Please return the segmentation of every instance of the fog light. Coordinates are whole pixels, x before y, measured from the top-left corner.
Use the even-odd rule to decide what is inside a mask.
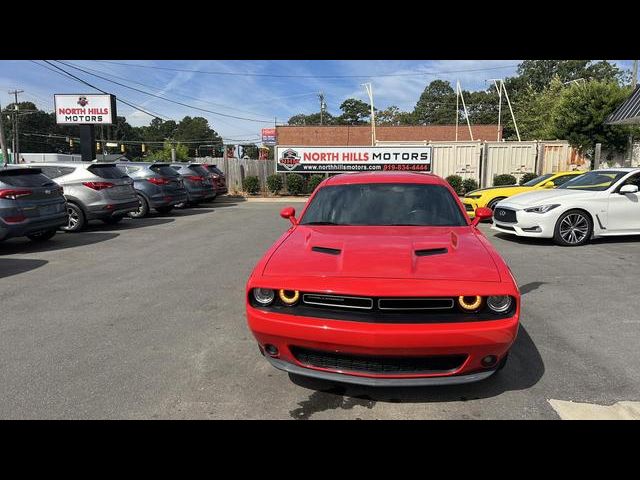
[[[482,302],[482,296],[459,296],[458,301],[459,305],[466,311],[474,311],[478,310]]]
[[[274,301],[275,295],[274,291],[270,289],[256,288],[252,290],[254,298],[260,305],[265,306],[269,305]]]
[[[295,290],[294,291],[281,289],[279,292],[279,297],[281,301],[285,304],[290,306],[295,304],[299,298],[299,291]]]
[[[489,355],[484,357],[481,361],[482,365],[486,367],[490,367],[495,365],[497,362],[497,357],[494,355]]]
[[[487,300],[487,305],[493,312],[498,313],[503,313],[509,310],[511,306],[512,302],[511,297],[506,295],[504,296],[489,296]]]
[[[279,352],[277,348],[274,345],[270,344],[266,344],[265,346],[265,350],[268,355],[273,356],[277,356]]]

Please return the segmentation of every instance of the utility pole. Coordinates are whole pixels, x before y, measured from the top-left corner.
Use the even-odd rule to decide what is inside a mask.
[[[3,118],[3,115],[1,111],[2,109],[0,104],[0,145],[2,152],[4,165],[5,165],[9,162],[8,154],[5,137]]]
[[[323,113],[325,106],[324,98],[324,94],[321,90],[318,95],[318,97],[320,101],[320,125],[323,125]]]
[[[638,82],[637,83],[638,75],[638,60],[634,60],[633,63],[632,83],[632,86],[634,89]]]
[[[371,130],[372,141],[371,145],[374,146],[376,145],[375,121],[374,105],[372,89],[372,83],[366,83],[362,84],[365,88],[369,97],[370,101]]]
[[[19,163],[19,147],[18,124],[18,94],[24,92],[24,90],[18,90],[8,91],[9,94],[13,94],[15,99],[14,108],[13,133],[13,155],[14,163]]]

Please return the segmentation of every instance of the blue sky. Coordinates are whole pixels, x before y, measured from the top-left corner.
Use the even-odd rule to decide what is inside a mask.
[[[275,119],[281,124],[297,113],[311,113],[319,111],[318,91],[324,91],[329,113],[338,114],[340,105],[345,98],[353,97],[369,101],[362,83],[372,82],[374,99],[377,109],[395,105],[404,110],[412,110],[425,85],[435,79],[449,80],[454,86],[457,79],[465,90],[483,90],[489,85],[488,80],[514,75],[519,60],[458,60],[410,61],[401,60],[351,61],[310,60],[306,61],[285,61],[135,60],[113,61],[64,60],[68,63],[127,85],[203,109],[249,119],[245,120],[226,117],[167,102],[95,77],[63,65],[58,65],[102,89],[162,117],[178,120],[187,115],[206,117],[213,128],[227,140],[258,140],[261,128],[272,126]],[[4,106],[14,100],[7,91],[17,88],[24,91],[18,99],[33,102],[41,109],[53,111],[53,93],[89,93],[93,90],[73,79],[67,78],[30,61],[0,60],[0,101]],[[147,125],[152,117],[119,102],[118,113],[134,126]],[[139,67],[134,65],[225,73],[239,73],[255,75],[224,75]],[[631,61],[612,61],[625,69],[630,69]],[[333,75],[364,77],[321,78]],[[292,75],[298,78],[283,78],[276,75]]]

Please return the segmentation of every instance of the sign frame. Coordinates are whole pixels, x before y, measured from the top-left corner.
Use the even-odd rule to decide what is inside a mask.
[[[54,96],[54,112],[56,119],[56,124],[61,125],[114,125],[117,121],[117,112],[116,99],[115,95],[110,94],[92,93],[56,93]],[[84,96],[103,97],[110,97],[110,107],[109,122],[95,122],[58,122],[58,110],[57,97],[82,97]]]
[[[423,145],[361,146],[311,146],[289,145],[275,145],[274,157],[276,173],[314,173],[318,174],[331,173],[364,172],[382,171],[433,172],[433,145]],[[353,160],[339,160],[335,162],[320,160],[316,163],[305,162],[303,156],[314,150],[325,150],[324,154],[330,154],[326,150],[336,150],[332,155],[365,153],[372,154],[388,153],[396,157],[405,155],[414,150],[411,154],[417,154],[421,157],[416,161],[395,158],[387,160],[383,159],[379,161],[369,161],[369,156],[361,155],[355,155]],[[291,162],[289,167],[280,161],[285,159],[281,156],[289,150],[293,152],[289,154]],[[306,166],[310,165],[316,165],[312,168]],[[425,154],[427,158],[422,158]]]

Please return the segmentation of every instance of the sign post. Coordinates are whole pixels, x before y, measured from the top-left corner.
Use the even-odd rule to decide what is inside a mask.
[[[95,125],[111,125],[117,120],[116,100],[115,96],[107,94],[54,94],[54,102],[56,117],[56,123],[66,125],[80,125],[80,142],[82,161],[92,161],[96,159],[96,148]]]

